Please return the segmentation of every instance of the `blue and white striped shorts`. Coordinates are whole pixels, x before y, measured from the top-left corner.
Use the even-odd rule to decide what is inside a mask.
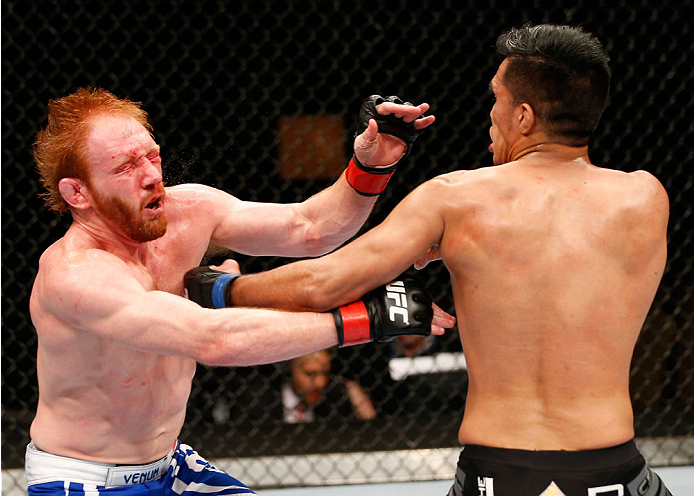
[[[176,448],[160,460],[146,465],[124,466],[84,461],[55,455],[41,451],[31,443],[27,446],[26,463],[26,471],[29,495],[59,495],[63,496],[76,495],[94,496],[103,494],[128,496],[149,495],[155,496],[174,495],[186,496],[207,495],[255,494],[252,490],[236,479],[211,465],[188,445],[178,442]]]

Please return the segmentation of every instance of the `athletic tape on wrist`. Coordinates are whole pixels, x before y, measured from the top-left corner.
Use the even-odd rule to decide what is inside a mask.
[[[219,276],[214,283],[211,294],[212,301],[214,308],[224,308],[231,306],[230,293],[228,288],[232,281],[241,276],[241,274],[234,274],[228,273]]]
[[[346,172],[346,178],[349,184],[354,188],[356,192],[364,196],[376,196],[382,193],[395,170],[396,164],[386,167],[371,167],[361,164],[357,158],[353,156],[348,165]]]
[[[338,309],[342,320],[343,338],[343,343],[340,343],[340,346],[348,346],[366,343],[371,341],[371,337],[370,326],[367,309],[363,301],[358,301],[349,304]]]

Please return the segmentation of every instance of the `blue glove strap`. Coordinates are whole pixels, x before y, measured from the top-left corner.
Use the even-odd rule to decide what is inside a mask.
[[[227,286],[230,282],[239,277],[241,274],[230,274],[224,274],[218,277],[215,281],[212,289],[211,296],[214,308],[227,308],[227,303],[226,298]]]

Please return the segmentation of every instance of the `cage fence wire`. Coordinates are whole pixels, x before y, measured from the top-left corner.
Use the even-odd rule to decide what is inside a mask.
[[[27,308],[40,254],[66,230],[71,218],[46,211],[38,195],[41,190],[31,154],[35,134],[45,123],[47,102],[84,86],[101,87],[143,103],[162,149],[167,184],[198,182],[217,187],[248,201],[299,202],[334,182],[348,161],[359,103],[369,94],[398,95],[412,102],[429,102],[438,122],[420,137],[409,160],[401,165],[362,231],[374,226],[416,185],[443,172],[492,165],[487,151],[490,99],[486,88],[499,63],[493,52],[495,38],[504,30],[530,21],[577,24],[601,38],[612,58],[613,78],[610,102],[591,147],[592,162],[626,171],[645,169],[663,181],[671,200],[668,267],[636,348],[630,377],[637,438],[650,440],[646,456],[658,465],[692,464],[694,456],[692,445],[694,357],[692,351],[692,126],[692,2],[609,2],[600,0],[535,2],[327,1],[53,2],[6,1],[2,3],[2,444],[3,492],[22,485],[17,469],[21,468],[38,394],[35,369],[36,337]],[[455,363],[424,374],[397,373],[401,351],[388,344],[371,344],[331,352],[329,381],[312,422],[286,423],[283,418],[282,389],[293,373],[289,363],[253,367],[197,369],[182,438],[209,459],[247,460],[234,475],[257,487],[325,481],[343,465],[329,462],[335,453],[393,453],[375,462],[386,478],[431,478],[437,468],[420,475],[417,462],[394,455],[419,450],[455,449],[468,384],[455,329],[426,349],[435,365],[442,356]],[[442,265],[432,265],[422,275],[443,309],[454,310],[448,275]],[[343,392],[349,381],[360,386],[372,400],[377,417],[360,420]],[[259,258],[211,251],[209,262],[234,256],[246,273],[264,270],[289,262],[277,257]]]

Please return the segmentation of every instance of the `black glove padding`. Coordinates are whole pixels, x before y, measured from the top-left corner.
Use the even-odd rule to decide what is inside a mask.
[[[395,280],[368,293],[360,300],[332,311],[336,323],[339,346],[353,345],[373,341],[388,342],[401,335],[411,335],[427,336],[431,334],[431,326],[433,318],[432,298],[420,280],[413,276],[407,275]]]
[[[383,115],[378,112],[376,107],[382,103],[389,102],[413,106],[410,102],[403,102],[398,96],[393,96],[383,97],[379,95],[372,95],[365,99],[360,110],[356,128],[356,135],[362,134],[367,127],[370,119],[374,119],[378,123],[379,133],[389,134],[397,137],[404,141],[406,145],[406,149],[402,158],[407,157],[414,142],[420,133],[415,127],[414,121],[408,123],[392,114]]]
[[[211,308],[222,308],[231,306],[230,293],[230,287],[233,281],[241,275],[239,274],[233,274],[213,269],[208,266],[201,266],[187,271],[184,277],[184,285],[188,298],[193,301],[204,307]]]

